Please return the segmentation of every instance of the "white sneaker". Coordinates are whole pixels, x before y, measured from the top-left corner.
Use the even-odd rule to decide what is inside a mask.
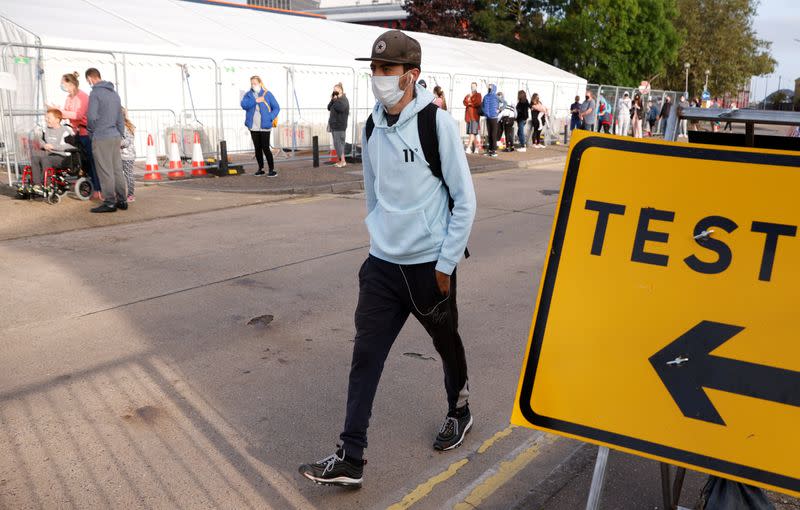
[[[472,153],[469,148],[470,147],[466,147],[465,149],[465,153],[467,154],[471,154]]]
[[[526,148],[524,147],[520,147],[522,148],[517,148],[516,151],[519,152],[526,152]]]

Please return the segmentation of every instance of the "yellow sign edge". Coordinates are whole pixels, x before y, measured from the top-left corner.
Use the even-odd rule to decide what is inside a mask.
[[[540,306],[551,255],[560,212],[562,205],[562,194],[565,188],[570,163],[576,146],[586,138],[594,137],[611,139],[626,140],[626,137],[585,132],[577,129],[573,134],[565,164],[560,191],[551,229],[547,252],[542,269],[530,327],[526,341],[526,345],[510,421],[512,425],[522,426],[612,449],[634,455],[739,482],[800,498],[800,492],[731,474],[622,446],[587,437],[533,424],[520,412],[519,405],[525,373],[533,345],[532,339],[540,310]],[[706,144],[691,144],[691,148],[706,149],[718,151],[784,155],[798,157],[798,152],[769,149],[759,149],[710,145]],[[689,144],[656,140],[647,140],[646,143],[665,146],[685,146]]]

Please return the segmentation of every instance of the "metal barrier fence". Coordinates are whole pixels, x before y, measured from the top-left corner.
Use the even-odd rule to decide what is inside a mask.
[[[157,154],[167,154],[167,145],[166,138],[161,134],[171,127],[178,126],[178,120],[174,111],[169,109],[128,109],[128,116],[130,120],[136,127],[134,136],[136,153],[138,159],[142,159],[146,157],[148,135],[152,135]]]
[[[327,129],[328,111],[324,108],[299,108],[298,91],[308,90],[308,81],[303,75],[324,71],[326,78],[335,81],[343,80],[350,90],[351,117],[346,136],[349,154],[353,154],[361,143],[361,131],[371,108],[364,107],[371,102],[368,70],[349,67],[310,65],[299,63],[226,59],[219,61],[205,57],[112,51],[4,42],[0,46],[0,68],[6,70],[15,65],[15,72],[27,71],[35,75],[35,90],[14,93],[4,92],[0,98],[0,159],[19,176],[20,158],[28,159],[27,134],[36,124],[43,126],[43,106],[46,102],[44,64],[53,54],[62,57],[68,54],[93,63],[102,57],[105,66],[113,66],[113,80],[126,104],[145,76],[136,69],[155,66],[173,69],[176,64],[180,67],[182,106],[176,109],[162,99],[153,103],[167,108],[129,108],[129,118],[136,125],[135,146],[138,158],[144,158],[147,151],[147,137],[152,134],[158,156],[168,153],[168,134],[178,131],[182,157],[190,156],[193,131],[200,131],[204,154],[216,153],[219,141],[225,139],[230,153],[253,151],[251,137],[243,123],[244,113],[240,108],[222,108],[224,94],[230,94],[235,73],[268,68],[280,91],[279,95],[283,107],[277,128],[273,132],[272,144],[290,158],[305,158],[316,135],[323,150],[332,144]],[[482,77],[426,71],[422,74],[432,85],[442,85],[450,104],[457,107],[449,112],[460,123],[459,130],[466,139],[463,107],[453,98],[460,98],[462,92],[468,92],[470,83],[475,80],[484,87],[493,82],[511,99],[515,98],[517,90],[540,93],[551,109],[551,118],[563,123],[562,117],[568,115],[563,98],[579,92],[581,84],[510,77]],[[189,85],[189,69],[207,89],[205,108],[195,108]],[[13,48],[31,57],[22,59],[23,65],[7,56]],[[32,112],[17,112],[14,107],[18,101],[31,102]],[[137,104],[149,104],[150,98],[139,98]],[[187,96],[192,105],[190,110],[187,105]],[[223,88],[223,70],[226,76]],[[301,79],[295,83],[295,74]]]
[[[601,97],[605,98],[611,108],[611,112],[613,116],[614,120],[611,127],[612,133],[616,133],[617,119],[616,112],[618,108],[618,100],[623,97],[624,92],[628,92],[631,99],[637,94],[641,95],[643,108],[642,117],[643,126],[647,127],[648,102],[651,101],[658,108],[659,116],[665,100],[669,96],[674,105],[678,101],[683,92],[652,89],[646,93],[641,93],[637,87],[625,87],[612,85],[596,84],[587,84],[587,91],[591,91],[597,100]],[[663,128],[660,121],[654,125],[653,134],[663,134]],[[595,129],[600,132],[599,122]]]

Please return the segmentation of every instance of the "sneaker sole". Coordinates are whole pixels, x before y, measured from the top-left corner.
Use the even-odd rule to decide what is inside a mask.
[[[309,473],[303,472],[302,475],[308,479],[319,485],[330,486],[339,486],[351,488],[361,488],[363,480],[363,478],[359,479],[355,479],[347,477],[339,477],[331,479],[323,479],[315,477]]]
[[[473,417],[471,416],[469,421],[464,430],[464,432],[458,442],[446,448],[442,448],[434,444],[434,449],[440,451],[447,451],[455,449],[461,446],[464,440],[466,435],[471,429],[473,422]]]

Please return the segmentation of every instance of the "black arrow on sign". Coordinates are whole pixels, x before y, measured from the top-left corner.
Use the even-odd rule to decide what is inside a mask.
[[[703,389],[708,388],[794,406],[800,407],[800,372],[761,365],[710,355],[711,352],[744,329],[739,326],[709,321],[702,321],[648,359],[685,417],[722,425],[726,424]]]

